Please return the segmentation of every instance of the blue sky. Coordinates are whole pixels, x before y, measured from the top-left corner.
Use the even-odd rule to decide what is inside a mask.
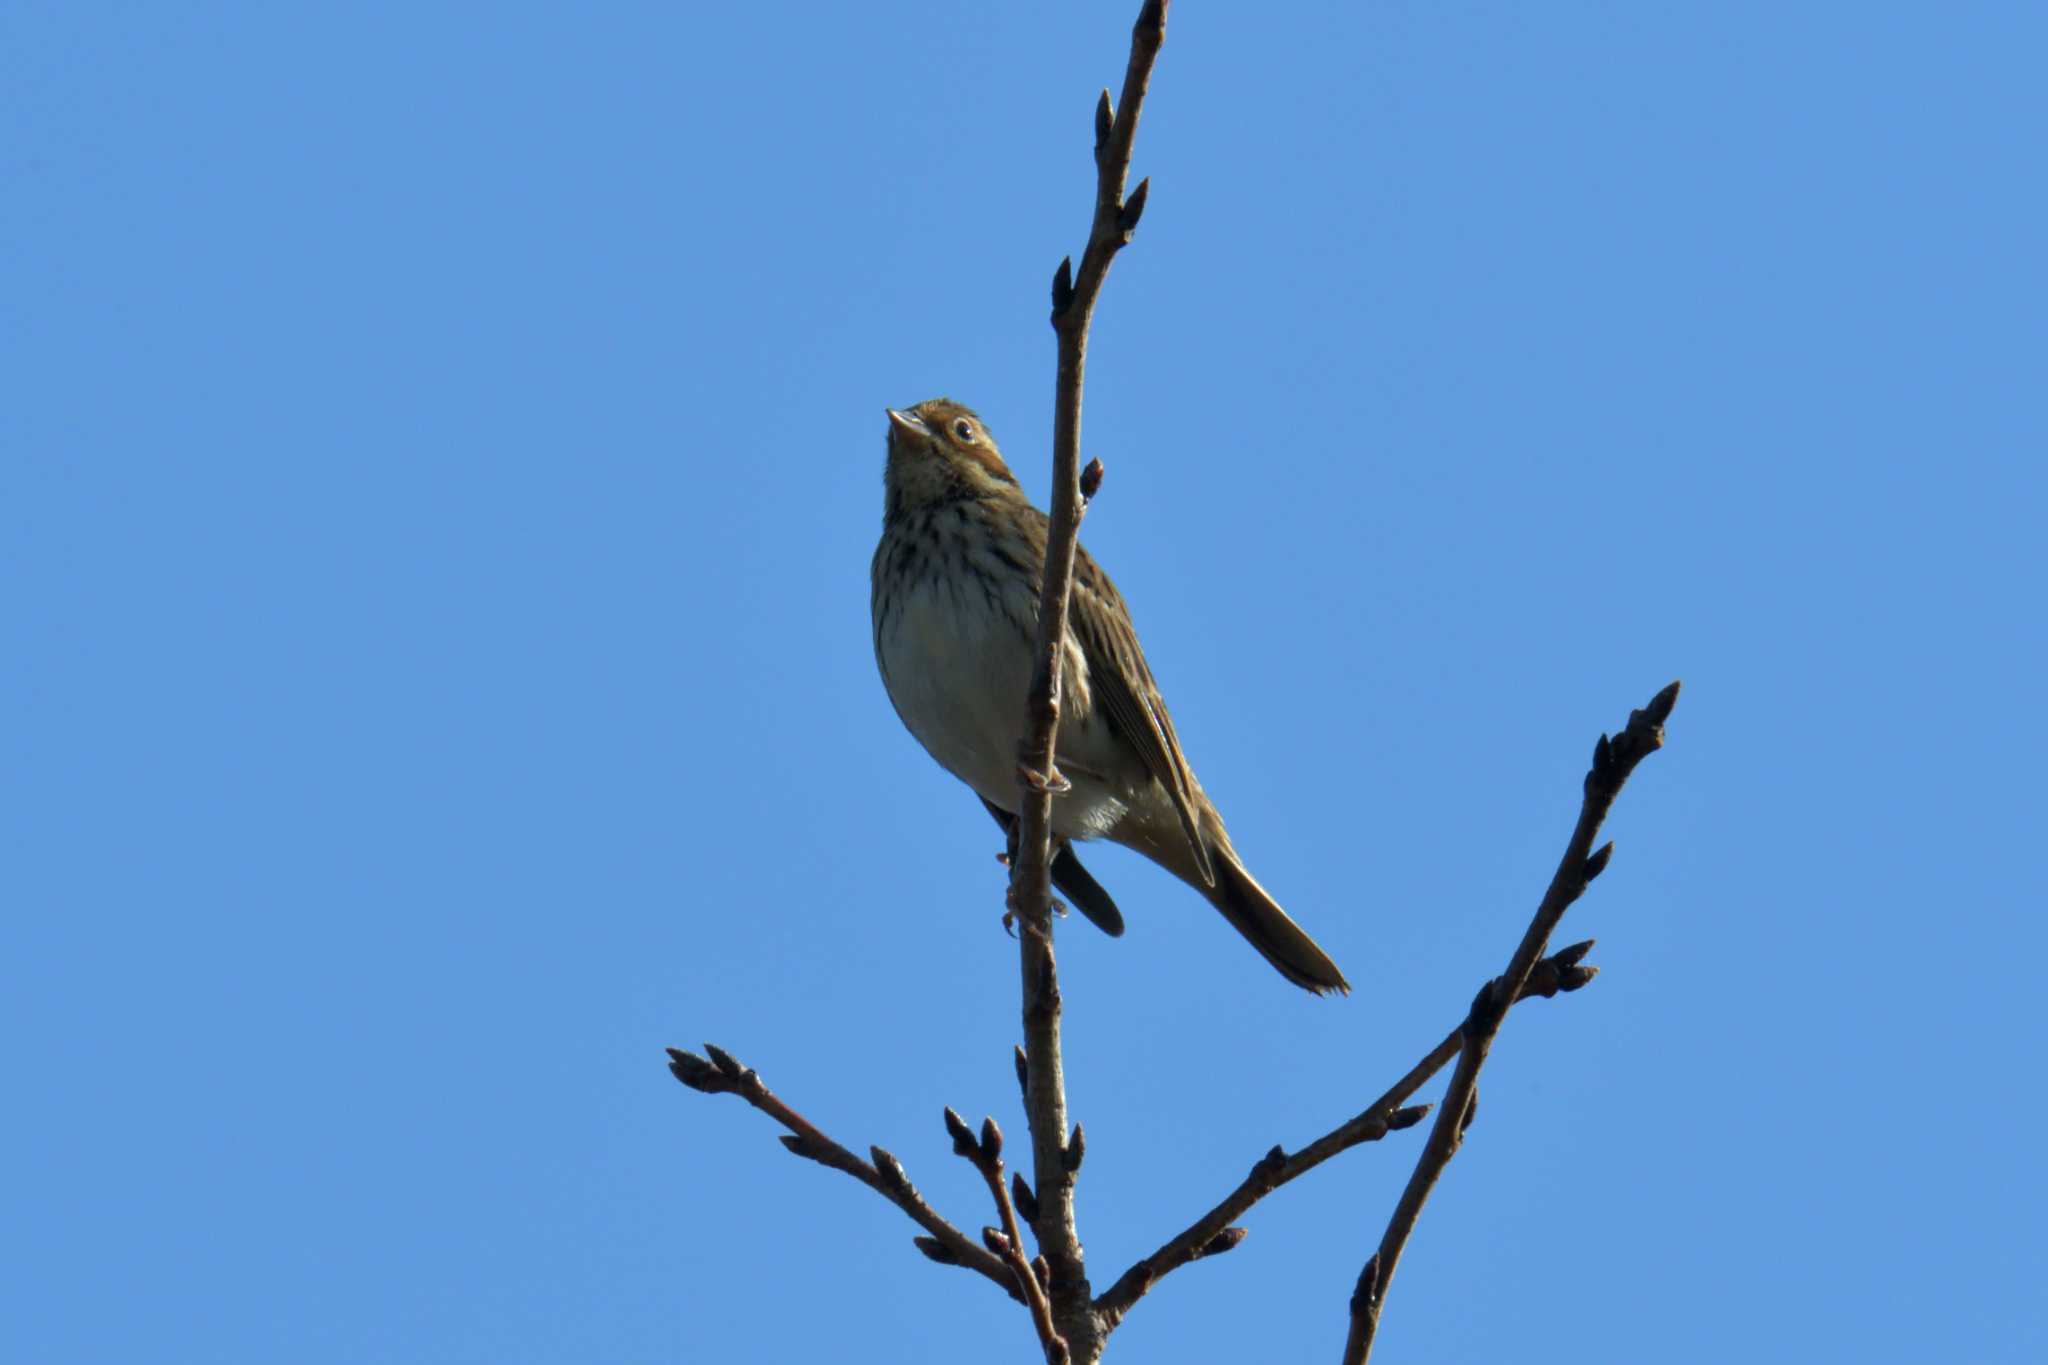
[[[906,1220],[850,1181],[789,1159],[758,1114],[675,1086],[660,1049],[718,1041],[843,1142],[883,1144],[963,1227],[989,1215],[938,1123],[942,1104],[1017,1130],[1015,987],[993,825],[897,724],[872,668],[865,569],[879,523],[884,408],[947,392],[978,407],[1041,500],[1052,394],[1046,283],[1086,230],[1094,93],[1119,79],[1134,6],[130,6],[15,2],[0,13],[0,735],[0,1014],[12,1118],[0,1130],[0,1346],[32,1361],[1029,1361],[1026,1319],[983,1283],[918,1258]],[[1267,1147],[1321,1134],[1407,1069],[1505,962],[1564,843],[1591,742],[1674,676],[1687,681],[1668,747],[1640,770],[1609,824],[1617,859],[1562,931],[1600,939],[1592,990],[1518,1011],[1491,1057],[1480,1118],[1421,1225],[1388,1304],[1382,1359],[2031,1360],[2043,1354],[2040,1027],[2043,334],[2042,11],[2021,5],[1185,5],[1177,6],[1135,159],[1153,195],[1098,315],[1083,443],[1110,471],[1084,536],[1129,597],[1186,746],[1250,866],[1349,972],[1356,994],[1320,1002],[1282,984],[1190,891],[1119,849],[1091,859],[1131,922],[1122,941],[1062,926],[1071,1104],[1090,1134],[1079,1211],[1098,1286],[1220,1197]],[[1415,1134],[1355,1152],[1257,1208],[1240,1249],[1166,1280],[1113,1341],[1112,1359],[1334,1359],[1351,1283],[1419,1149]]]

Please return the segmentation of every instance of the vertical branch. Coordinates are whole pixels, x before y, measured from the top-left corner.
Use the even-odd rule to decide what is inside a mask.
[[[1018,847],[1011,878],[1012,904],[1022,928],[1019,935],[1027,1066],[1025,1098],[1033,1142],[1034,1182],[1040,1206],[1034,1229],[1048,1265],[1054,1318],[1078,1362],[1099,1358],[1102,1329],[1093,1310],[1074,1216],[1073,1183],[1079,1164],[1079,1143],[1069,1142],[1059,1034],[1060,998],[1050,936],[1051,801],[1066,785],[1057,770],[1055,743],[1061,707],[1061,668],[1082,503],[1079,485],[1081,407],[1089,324],[1110,263],[1131,236],[1145,205],[1147,185],[1125,198],[1132,143],[1154,61],[1164,38],[1166,0],[1145,0],[1134,27],[1120,106],[1112,106],[1105,90],[1096,113],[1097,190],[1091,228],[1078,273],[1069,258],[1062,261],[1053,283],[1051,320],[1057,336],[1052,495],[1037,644],[1020,759],[1022,790]]]

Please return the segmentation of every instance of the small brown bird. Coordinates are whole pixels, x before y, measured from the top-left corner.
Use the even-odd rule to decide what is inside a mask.
[[[877,664],[898,716],[935,760],[975,790],[999,822],[1011,827],[1019,799],[1019,748],[1036,635],[1048,521],[1027,499],[976,413],[943,397],[889,414],[885,517],[871,572],[871,606]],[[1124,602],[1110,579],[1083,549],[1078,554],[1063,668],[1063,699],[1055,762],[1073,789],[1053,801],[1054,883],[1062,893],[1109,935],[1122,934],[1122,914],[1076,858],[1069,841],[1106,838],[1136,850],[1199,891],[1288,980],[1315,993],[1350,989],[1338,967],[1247,872],[1231,845],[1222,820],[1187,763]]]

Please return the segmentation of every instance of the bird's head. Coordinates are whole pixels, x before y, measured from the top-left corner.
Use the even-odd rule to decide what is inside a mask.
[[[904,410],[888,409],[888,452],[885,479],[891,506],[914,505],[963,497],[979,498],[1020,493],[1019,485],[978,415],[963,405],[946,398],[934,398]]]

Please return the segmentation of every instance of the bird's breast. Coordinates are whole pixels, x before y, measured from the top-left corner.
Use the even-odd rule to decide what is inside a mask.
[[[1018,755],[1037,633],[1036,585],[1019,576],[1010,582],[965,563],[933,569],[915,555],[894,559],[905,572],[890,572],[892,548],[887,538],[878,552],[873,608],[874,642],[879,671],[896,712],[933,759],[1000,809],[1015,810],[1018,799]],[[1060,762],[1075,791],[1055,803],[1055,828],[1065,837],[1090,837],[1105,832],[1124,811],[1116,789],[1128,785],[1123,756],[1092,709],[1087,660],[1070,635],[1064,659]]]
[[[878,665],[892,703],[908,729],[941,765],[986,797],[1015,805],[1016,754],[1031,663],[1031,642],[1025,626],[992,586],[944,573],[916,577],[875,599],[875,645]]]

